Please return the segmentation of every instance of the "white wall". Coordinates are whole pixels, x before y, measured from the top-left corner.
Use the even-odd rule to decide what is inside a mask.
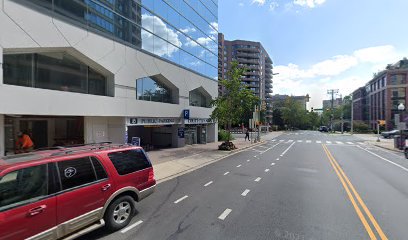
[[[9,0],[4,0],[4,8],[0,13],[0,43],[5,53],[30,52],[62,50],[80,59],[84,62],[101,71],[111,73],[115,82],[115,97],[105,97],[58,91],[4,85],[0,86],[0,113],[15,114],[55,115],[94,116],[111,116],[178,117],[183,109],[190,108],[188,100],[189,91],[201,86],[213,97],[218,95],[217,82],[204,77],[109,39],[51,17]],[[156,74],[161,74],[168,79],[179,89],[180,99],[180,104],[172,104],[156,103],[136,100],[135,79]],[[208,117],[212,109],[200,108],[194,108],[191,117]],[[15,96],[19,96],[18,101]]]
[[[104,142],[109,141],[108,134],[108,118],[104,117],[85,117],[84,120],[84,136],[85,144],[89,143],[93,143]]]

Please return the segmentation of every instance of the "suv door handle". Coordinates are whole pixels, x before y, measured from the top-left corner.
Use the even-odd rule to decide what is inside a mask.
[[[110,190],[111,184],[107,184],[108,185],[104,185],[102,188],[102,191],[107,191],[109,188]]]
[[[31,209],[28,212],[29,216],[34,216],[39,214],[43,212],[47,207],[46,205],[41,205],[41,206]]]

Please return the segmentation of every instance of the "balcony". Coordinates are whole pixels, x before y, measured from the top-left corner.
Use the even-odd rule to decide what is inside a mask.
[[[261,80],[258,78],[244,77],[240,80],[244,81],[257,82],[259,82]]]
[[[246,76],[244,75],[251,76],[260,76],[260,72],[258,71],[251,71],[247,72],[243,72],[245,73],[242,75]]]
[[[272,85],[273,81],[272,78],[265,78],[265,82],[267,83],[271,83]]]
[[[252,64],[259,65],[259,60],[253,59],[241,58],[237,58],[237,60],[239,63],[248,64]]]
[[[259,54],[248,53],[242,52],[238,52],[236,55],[236,57],[250,58],[254,59],[258,59],[260,58]]]
[[[265,91],[267,93],[273,93],[273,90],[270,88],[266,88]]]
[[[258,48],[252,48],[246,47],[240,46],[242,47],[237,47],[236,49],[237,51],[248,52],[255,53],[253,52],[260,53],[260,49]]]
[[[265,87],[268,88],[273,88],[272,83],[266,83]]]

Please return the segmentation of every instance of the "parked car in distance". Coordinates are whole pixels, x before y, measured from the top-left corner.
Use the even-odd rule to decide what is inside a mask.
[[[94,144],[45,150],[0,158],[0,240],[27,239],[56,239],[65,238],[72,239],[104,226],[113,231],[118,230],[128,225],[135,213],[135,202],[140,201],[153,193],[156,185],[152,164],[141,147],[107,143]]]
[[[319,129],[320,132],[328,132],[329,130],[327,126],[320,126]]]
[[[397,130],[392,130],[390,131],[385,131],[381,133],[381,136],[385,138],[391,138],[396,135],[399,135],[399,132],[401,131]]]

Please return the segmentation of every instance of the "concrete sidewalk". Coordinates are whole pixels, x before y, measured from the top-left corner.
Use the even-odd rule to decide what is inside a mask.
[[[359,138],[365,142],[365,143],[383,148],[394,151],[399,152],[403,152],[403,151],[396,148],[394,148],[394,139],[385,139],[381,137],[380,138],[380,142],[377,142],[377,138],[378,138],[376,134],[354,134],[355,137]]]
[[[232,141],[236,145],[238,149],[231,151],[222,151],[218,150],[218,147],[222,142],[204,144],[189,146],[181,148],[166,149],[148,152],[148,155],[152,162],[155,172],[155,177],[158,182],[163,182],[192,171],[237,153],[248,148],[263,144],[264,140],[268,140],[276,137],[282,134],[282,132],[273,132],[262,135],[262,141],[259,143],[251,143],[242,138],[238,138]]]

